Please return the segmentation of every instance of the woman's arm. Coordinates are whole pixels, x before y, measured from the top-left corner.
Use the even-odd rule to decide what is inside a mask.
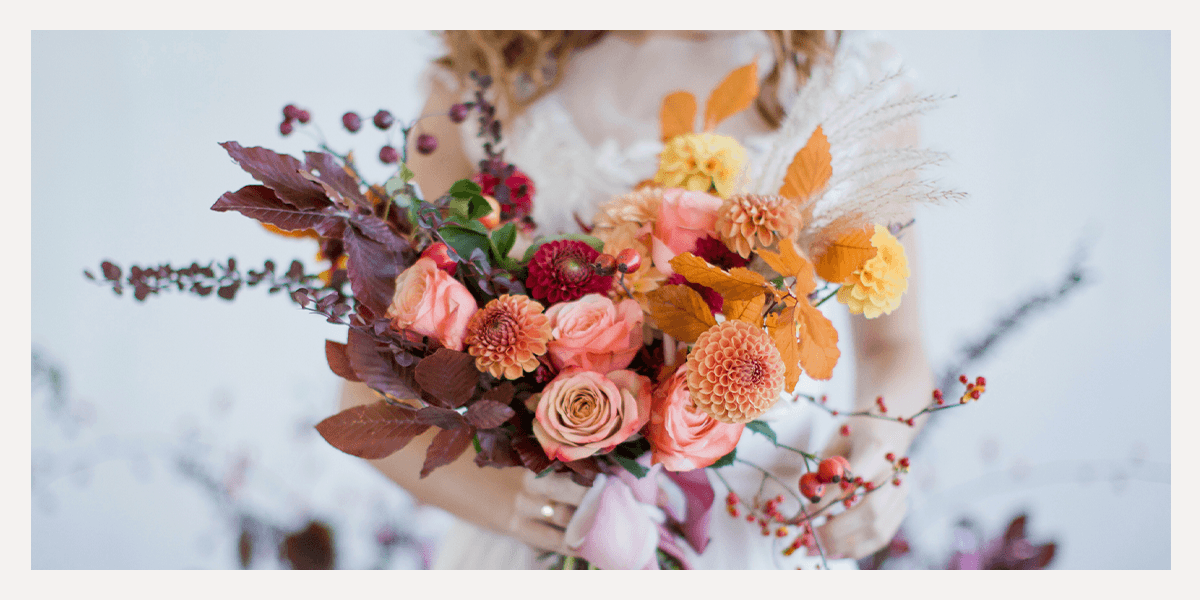
[[[452,464],[441,467],[424,479],[419,477],[427,449],[438,428],[431,428],[426,433],[416,438],[401,450],[386,458],[369,462],[421,502],[437,506],[465,520],[488,529],[513,536],[535,547],[569,554],[562,542],[562,531],[586,490],[564,477],[547,476],[537,480],[523,468],[480,468],[474,462],[475,452],[468,451]],[[458,126],[444,116],[425,118],[414,129],[408,153],[408,163],[425,198],[431,200],[447,192],[454,181],[472,176],[474,170],[466,155]],[[446,114],[452,104],[458,101],[457,94],[435,78],[431,94],[421,114]],[[340,404],[342,409],[379,401],[379,395],[362,383],[346,382],[343,387]],[[415,151],[415,138],[420,133],[432,134],[438,138],[438,149],[428,157]],[[554,509],[554,515],[548,519],[541,514],[542,507],[549,503]],[[462,126],[471,126],[471,119]]]

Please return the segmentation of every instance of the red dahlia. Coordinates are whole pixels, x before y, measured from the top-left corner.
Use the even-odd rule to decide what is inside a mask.
[[[686,285],[700,293],[701,296],[714,314],[720,312],[723,307],[723,297],[713,289],[687,280],[680,274],[676,273],[671,275],[664,283],[664,285]]]
[[[697,240],[693,253],[697,256],[718,267],[727,270],[738,267],[746,267],[750,261],[729,250],[725,243],[718,239],[708,236]]]
[[[514,169],[513,174],[505,180],[505,184],[509,188],[511,205],[502,206],[502,219],[507,221],[516,218],[522,218],[531,214],[533,197],[535,193],[535,188],[528,176],[519,170]],[[480,172],[473,176],[473,181],[481,186],[483,195],[495,197],[495,189],[500,180],[492,175]]]
[[[529,263],[529,273],[526,284],[533,298],[551,303],[576,300],[590,293],[606,294],[612,286],[612,276],[601,276],[596,273],[592,265],[600,253],[584,242],[569,240],[559,240],[546,243],[540,246]]]

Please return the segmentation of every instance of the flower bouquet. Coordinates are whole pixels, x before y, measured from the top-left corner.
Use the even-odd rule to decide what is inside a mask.
[[[424,198],[408,164],[408,141],[416,123],[398,127],[405,143],[381,148],[379,159],[398,168],[381,186],[361,178],[352,155],[335,152],[323,142],[301,160],[259,147],[221,144],[235,162],[258,182],[223,195],[211,209],[238,212],[281,234],[314,238],[329,268],[313,275],[297,260],[284,273],[268,260],[260,270],[239,271],[234,258],[223,264],[120,268],[109,262],[85,276],[142,299],[169,289],[233,299],[243,286],[287,293],[298,306],[348,328],[345,341],[325,341],[327,364],[336,375],[374,390],[378,401],[339,412],[316,425],[325,440],[346,453],[371,460],[387,457],[430,429],[435,430],[420,473],[421,478],[469,453],[480,468],[523,468],[539,475],[560,472],[591,488],[564,535],[583,560],[562,560],[559,565],[610,568],[688,567],[689,552],[703,553],[716,494],[708,474],[740,461],[775,476],[735,455],[746,430],[765,436],[804,465],[805,475],[785,484],[794,498],[742,498],[728,489],[725,511],[774,537],[792,537],[784,552],[822,553],[812,528],[839,505],[849,506],[884,483],[856,477],[843,457],[824,458],[782,443],[760,416],[783,398],[824,401],[792,392],[801,378],[829,379],[839,358],[838,332],[817,307],[835,297],[853,313],[876,319],[898,308],[910,272],[894,219],[912,202],[951,196],[908,176],[939,157],[917,149],[863,151],[860,144],[874,131],[925,110],[930,99],[900,99],[872,105],[870,89],[829,111],[805,111],[828,86],[807,85],[767,159],[753,170],[741,143],[715,131],[726,118],[747,108],[759,92],[753,63],[731,73],[707,98],[700,132],[696,132],[697,104],[691,93],[677,92],[663,100],[660,165],[654,178],[601,206],[586,234],[539,236],[529,213],[536,196],[535,183],[504,159],[502,127],[488,98],[489,77],[474,77],[475,97],[436,117],[460,123],[475,116],[486,155],[475,178],[458,181],[441,198]],[[961,402],[948,404],[936,389],[922,415],[978,398],[986,382],[966,380]],[[289,104],[279,131],[286,135],[309,122],[309,113]],[[912,426],[915,415],[888,416],[882,397],[876,408],[844,416],[890,419]],[[436,151],[437,139],[422,134],[414,147],[425,155]],[[897,486],[909,461],[889,455]],[[381,130],[393,128],[392,116],[381,110],[372,121]],[[360,116],[347,112],[342,124],[353,133],[362,127]]]

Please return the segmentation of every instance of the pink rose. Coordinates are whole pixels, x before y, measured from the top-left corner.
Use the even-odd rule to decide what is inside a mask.
[[[671,377],[664,381],[655,389],[650,419],[646,434],[652,450],[652,464],[662,463],[668,471],[688,471],[709,466],[735,448],[746,425],[722,423],[697,408],[691,398],[686,379],[686,365],[682,365]]]
[[[645,425],[649,417],[652,387],[649,379],[626,370],[613,371],[606,375],[576,368],[563,371],[549,383],[540,395],[531,397],[530,402],[536,402],[533,429],[536,437],[549,458],[568,462],[611,450]]]
[[[572,302],[555,304],[546,312],[552,332],[552,339],[547,346],[553,365],[560,370],[576,367],[601,373],[627,368],[643,344],[643,313],[637,301],[627,299],[618,304],[599,294],[590,294]]]
[[[438,339],[446,347],[460,352],[463,348],[463,340],[469,319],[478,309],[477,303],[465,286],[437,267],[437,263],[432,258],[424,257],[419,259],[397,277],[393,301],[387,312],[387,316],[393,319],[393,326],[399,330],[409,330]]]
[[[674,272],[669,263],[670,259],[679,254],[692,251],[698,239],[714,234],[718,210],[723,202],[721,198],[700,192],[672,188],[664,191],[655,222],[652,240],[652,255],[654,266],[660,271],[669,275]]]

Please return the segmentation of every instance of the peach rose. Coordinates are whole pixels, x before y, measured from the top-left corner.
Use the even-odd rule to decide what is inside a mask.
[[[654,226],[652,245],[652,256],[655,267],[668,275],[674,273],[668,261],[678,254],[692,251],[698,239],[714,234],[719,209],[724,201],[720,198],[705,193],[674,188],[664,190]]]
[[[463,348],[463,340],[469,319],[478,309],[477,303],[465,286],[444,271],[438,269],[436,262],[430,258],[421,258],[397,277],[393,301],[387,312],[397,330],[409,330],[438,339],[446,347],[460,352]]]
[[[688,471],[709,466],[735,448],[746,425],[722,423],[698,408],[692,400],[687,383],[687,365],[682,365],[671,377],[661,383],[654,391],[650,420],[645,434],[652,447],[652,464],[663,464],[668,471]]]
[[[638,303],[628,299],[616,304],[607,297],[590,293],[573,302],[555,304],[546,312],[552,332],[552,341],[547,345],[553,365],[560,370],[576,367],[601,373],[627,368],[643,343],[643,313]]]
[[[547,385],[541,394],[530,397],[530,403],[536,403],[533,429],[536,437],[549,458],[567,462],[584,458],[600,452],[607,452],[643,427],[648,420],[652,387],[649,379],[626,370],[613,371],[606,375],[576,368],[563,371]]]

